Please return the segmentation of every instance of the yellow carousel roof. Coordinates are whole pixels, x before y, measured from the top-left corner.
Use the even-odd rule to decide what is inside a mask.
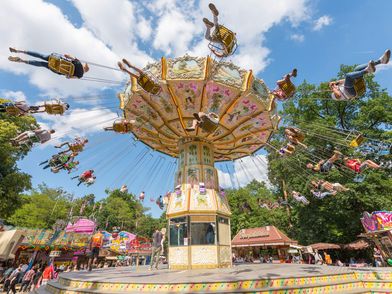
[[[273,130],[278,126],[279,118],[275,111],[275,103],[263,81],[254,77],[251,72],[241,69],[230,62],[216,62],[208,57],[193,57],[187,55],[173,59],[162,58],[160,62],[149,64],[143,70],[161,85],[163,91],[158,95],[153,95],[142,89],[134,78],[128,83],[124,93],[119,96],[121,101],[120,105],[127,120],[135,120],[136,124],[132,131],[137,138],[152,148],[174,157],[178,156],[178,141],[185,137],[198,137],[210,142],[214,145],[215,161],[233,160],[251,154],[266,144]],[[208,133],[199,128],[191,132],[184,130],[193,123],[193,112],[216,113],[219,117],[219,127],[212,133]]]

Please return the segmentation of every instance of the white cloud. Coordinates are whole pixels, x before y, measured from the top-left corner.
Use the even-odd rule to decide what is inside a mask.
[[[4,57],[9,55],[8,46],[14,46],[19,49],[31,50],[46,54],[53,52],[67,53],[81,59],[115,67],[122,53],[126,51],[126,47],[133,39],[127,40],[128,34],[121,35],[123,31],[116,32],[121,27],[114,27],[114,23],[129,24],[121,20],[128,16],[129,10],[125,6],[110,5],[119,8],[117,16],[110,11],[106,2],[95,2],[84,1],[92,4],[97,10],[96,14],[90,12],[87,7],[80,5],[81,13],[85,18],[85,24],[79,28],[75,27],[61,11],[57,6],[40,0],[33,0],[21,3],[20,1],[6,0],[0,2],[0,54]],[[5,58],[0,58],[0,69],[14,73],[28,75],[30,82],[49,95],[59,95],[63,96],[79,94],[98,90],[111,85],[107,84],[77,80],[68,80],[45,69],[22,64],[11,63]],[[91,66],[91,71],[85,75],[120,81],[126,77],[120,72]],[[147,60],[147,55],[129,48],[128,54],[134,54],[140,60]],[[102,11],[103,5],[108,13],[106,17],[97,14]],[[100,25],[93,26],[89,20],[97,15],[95,22]],[[23,58],[29,58],[22,54],[17,55]],[[119,46],[121,38],[124,46]],[[104,25],[108,27],[107,31],[103,30]],[[108,20],[107,16],[114,17]],[[116,51],[109,49],[113,47]],[[11,26],[13,30],[9,31]]]
[[[305,37],[303,34],[292,34],[290,37],[290,39],[296,42],[300,42],[300,43],[304,41]]]
[[[145,18],[141,16],[137,24],[137,31],[138,35],[143,41],[147,41],[150,39],[152,32],[151,22]]]
[[[313,29],[314,31],[318,31],[322,29],[322,28],[331,24],[333,20],[330,16],[326,15],[324,15],[317,19],[314,23]]]
[[[377,65],[377,71],[381,71],[388,70],[392,68],[392,62],[387,63],[389,64],[381,64]]]
[[[207,0],[197,1],[156,0],[152,2],[145,2],[121,0],[107,0],[95,1],[71,0],[83,20],[81,27],[76,27],[58,7],[42,0],[32,0],[25,2],[5,0],[0,2],[0,55],[5,56],[9,55],[8,46],[31,50],[48,54],[52,52],[68,53],[81,59],[115,67],[118,60],[125,57],[140,68],[153,59],[149,55],[151,48],[162,52],[166,55],[178,56],[187,53],[201,55],[208,55],[207,43],[203,38],[205,27],[202,21],[203,16],[212,19]],[[267,66],[269,51],[264,44],[264,36],[273,26],[287,20],[294,26],[309,17],[307,0],[286,0],[266,1],[252,0],[232,2],[217,0],[216,4],[220,12],[219,21],[236,32],[239,45],[238,54],[230,58],[241,67],[259,72]],[[103,88],[114,85],[77,80],[68,80],[45,69],[22,64],[11,63],[3,57],[0,61],[0,69],[14,73],[27,75],[30,83],[38,87],[44,94],[64,96],[96,92]],[[122,81],[125,77],[121,72],[91,66],[91,71],[85,75],[111,80]],[[145,50],[140,47],[139,42],[151,41]],[[9,32],[9,27],[16,28]]]
[[[238,183],[242,187],[254,180],[261,182],[265,182],[268,187],[272,186],[271,185],[268,179],[268,159],[263,155],[256,155],[242,158],[234,161],[234,173],[230,174],[218,169],[219,184],[224,188],[229,188],[238,187]]]
[[[95,107],[91,109],[83,109],[81,108],[69,110],[63,116],[57,116],[44,114],[40,114],[36,116],[40,124],[43,128],[52,129],[56,131],[53,135],[54,140],[49,141],[52,145],[57,144],[62,138],[73,138],[77,136],[86,136],[96,132],[102,132],[105,126],[111,126],[112,122],[117,116],[117,114],[109,110]]]
[[[9,99],[16,102],[17,101],[24,101],[28,102],[26,95],[21,91],[1,90],[0,95],[0,96],[4,98]]]
[[[269,63],[268,57],[270,50],[264,46],[264,36],[273,26],[286,20],[295,25],[309,18],[307,0],[291,0],[261,1],[257,0],[239,1],[230,1],[216,0],[214,2],[220,12],[219,17],[219,22],[236,32],[239,46],[238,53],[229,58],[238,65],[247,69],[252,69],[257,73],[264,69]],[[158,16],[156,33],[154,37],[154,47],[163,51],[167,54],[180,55],[187,53],[201,55],[208,54],[207,42],[203,39],[205,28],[202,18],[206,17],[212,21],[211,12],[208,7],[209,0],[203,0],[199,2],[191,1],[187,2],[171,0],[157,0],[148,6],[152,13]],[[199,38],[194,38],[196,33]]]

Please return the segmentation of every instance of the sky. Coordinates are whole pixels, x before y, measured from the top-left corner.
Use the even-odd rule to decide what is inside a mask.
[[[137,195],[142,191],[146,192],[145,206],[151,208],[150,213],[157,218],[162,212],[150,199],[155,199],[160,195],[173,188],[175,165],[174,159],[151,150],[142,143],[134,141],[131,135],[121,135],[102,131],[103,126],[108,126],[120,114],[116,94],[124,89],[127,77],[119,71],[92,65],[92,63],[113,67],[124,57],[140,67],[161,57],[178,57],[187,53],[194,56],[205,56],[209,54],[207,43],[203,38],[204,30],[203,17],[212,18],[206,1],[164,0],[140,1],[116,0],[50,0],[1,0],[0,8],[0,97],[16,100],[25,100],[32,105],[55,98],[61,98],[72,106],[64,116],[36,115],[37,121],[46,128],[55,128],[56,134],[50,142],[36,147],[18,163],[20,169],[32,175],[33,187],[45,182],[49,187],[61,187],[79,197],[93,192],[98,200],[106,197],[105,190],[118,188],[125,183],[131,192]],[[297,0],[253,0],[231,1],[214,1],[219,10],[221,23],[237,33],[239,48],[228,60],[245,69],[250,69],[272,89],[275,85],[275,81],[294,67],[298,68],[297,84],[303,81],[315,83],[329,80],[335,76],[341,64],[352,64],[365,63],[380,56],[391,43],[392,37],[390,12],[392,8],[392,2],[388,0],[373,1],[369,0],[321,0],[317,1]],[[67,53],[91,63],[91,69],[87,76],[105,79],[106,83],[78,80],[68,80],[45,69],[8,62],[9,46],[44,53]],[[221,186],[228,187],[242,186],[254,179],[267,181],[265,152],[261,150],[253,157],[217,165]],[[53,145],[72,139],[76,136],[86,136],[89,140],[87,147],[78,158],[81,163],[78,171],[69,175],[65,173],[52,174],[49,170],[44,170],[38,165],[58,151]],[[90,187],[76,186],[76,180],[69,179],[87,169],[95,169],[98,181]],[[391,64],[377,70],[376,79],[383,88],[391,89],[392,71]]]

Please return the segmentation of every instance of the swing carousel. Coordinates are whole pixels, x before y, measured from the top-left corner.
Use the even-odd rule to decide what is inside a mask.
[[[161,91],[153,94],[143,89],[134,76],[127,85],[124,92],[119,94],[120,104],[125,121],[133,121],[131,131],[136,138],[155,150],[179,159],[175,177],[175,188],[169,199],[166,213],[169,224],[169,265],[171,269],[184,269],[230,267],[231,263],[230,208],[226,197],[219,187],[217,171],[214,166],[215,162],[229,161],[250,155],[264,146],[279,123],[279,117],[276,113],[275,102],[263,81],[253,76],[252,72],[240,68],[230,62],[215,61],[209,57],[193,57],[187,55],[178,58],[170,59],[163,58],[159,61],[146,66],[143,70],[155,84],[159,84]],[[213,113],[217,118],[215,126],[206,128],[197,127],[190,131],[196,113]]]

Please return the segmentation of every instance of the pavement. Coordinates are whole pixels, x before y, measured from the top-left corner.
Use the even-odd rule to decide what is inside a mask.
[[[123,267],[100,269],[96,269],[90,272],[86,271],[82,271],[66,273],[61,274],[62,277],[74,280],[127,283],[179,283],[194,283],[202,281],[206,283],[211,282],[226,282],[242,280],[271,279],[297,277],[301,277],[350,273],[357,271],[383,271],[383,269],[375,268],[360,269],[356,268],[300,264],[242,264],[231,268],[215,269],[185,270],[169,270],[167,267],[162,269],[149,271],[148,266],[132,267]]]

